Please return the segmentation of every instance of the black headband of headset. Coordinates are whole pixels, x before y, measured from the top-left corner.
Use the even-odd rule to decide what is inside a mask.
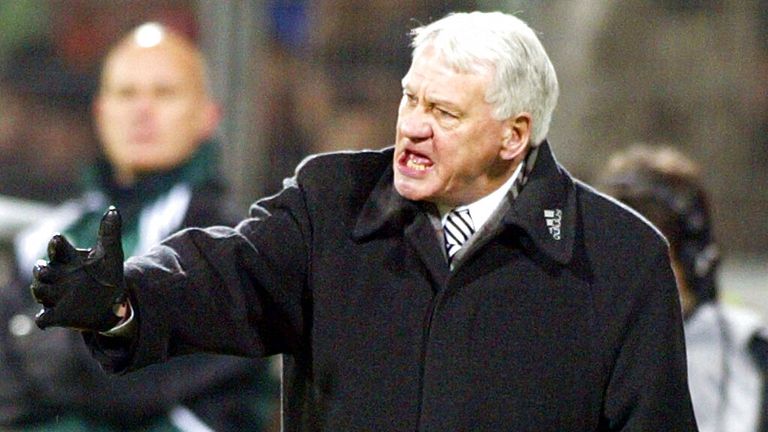
[[[616,197],[621,200],[630,198],[652,200],[672,213],[680,229],[680,236],[676,251],[677,257],[683,268],[685,279],[699,304],[717,299],[717,291],[715,274],[719,261],[719,251],[712,237],[711,225],[706,201],[701,191],[687,184],[674,185],[662,175],[651,173],[635,173],[608,178],[604,184],[620,195]]]

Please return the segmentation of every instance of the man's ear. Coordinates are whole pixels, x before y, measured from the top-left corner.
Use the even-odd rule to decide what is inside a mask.
[[[524,112],[506,120],[504,130],[502,147],[499,155],[506,160],[513,160],[526,152],[530,143],[532,119],[530,113]]]

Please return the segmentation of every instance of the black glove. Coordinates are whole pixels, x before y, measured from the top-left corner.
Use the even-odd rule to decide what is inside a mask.
[[[33,296],[43,307],[36,317],[36,324],[42,329],[52,326],[68,327],[80,330],[106,331],[114,327],[121,319],[115,313],[117,307],[126,301],[126,292],[123,274],[123,253],[121,243],[121,219],[119,213],[114,207],[110,207],[102,218],[96,244],[92,249],[75,249],[62,235],[55,235],[50,241],[48,247],[48,263],[42,261],[33,268],[33,280],[30,288]]]

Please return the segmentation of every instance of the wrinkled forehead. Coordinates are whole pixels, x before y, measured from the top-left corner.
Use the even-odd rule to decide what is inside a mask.
[[[402,80],[402,87],[409,94],[417,94],[424,97],[427,102],[436,103],[445,103],[453,105],[458,108],[466,109],[486,101],[486,96],[493,77],[486,69],[480,69],[480,73],[462,71],[446,62],[442,54],[433,49],[427,49],[415,57],[410,68]]]
[[[418,89],[425,91],[432,97],[437,97],[441,99],[462,99],[462,95],[468,97],[470,93],[475,97],[486,99],[486,94],[493,81],[493,68],[481,62],[471,63],[471,67],[466,67],[462,64],[450,61],[450,57],[433,45],[426,45],[414,53],[411,66],[401,82],[402,88],[414,91]]]

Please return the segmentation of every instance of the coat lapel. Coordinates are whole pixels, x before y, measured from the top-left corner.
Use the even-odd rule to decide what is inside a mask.
[[[482,228],[454,257],[454,268],[457,269],[487,243],[511,226],[520,227],[533,242],[536,249],[540,250],[560,264],[565,264],[571,260],[574,245],[576,212],[575,189],[570,177],[556,162],[547,142],[544,141],[532,158],[527,159],[527,168],[531,170],[518,190],[511,191]]]
[[[561,264],[566,264],[572,259],[574,247],[577,215],[576,191],[572,178],[556,161],[548,145],[546,141],[541,145],[536,163],[526,184],[517,198],[508,206],[509,210],[503,215],[502,224],[518,226],[530,237],[536,248]]]
[[[428,203],[419,203],[405,199],[394,189],[392,172],[388,169],[374,188],[366,202],[363,206],[355,224],[352,234],[354,240],[361,242],[372,238],[375,234],[386,235],[402,235],[406,243],[413,248],[435,283],[442,286],[449,272],[442,245],[438,236],[439,220],[431,215],[438,213],[435,207]]]

